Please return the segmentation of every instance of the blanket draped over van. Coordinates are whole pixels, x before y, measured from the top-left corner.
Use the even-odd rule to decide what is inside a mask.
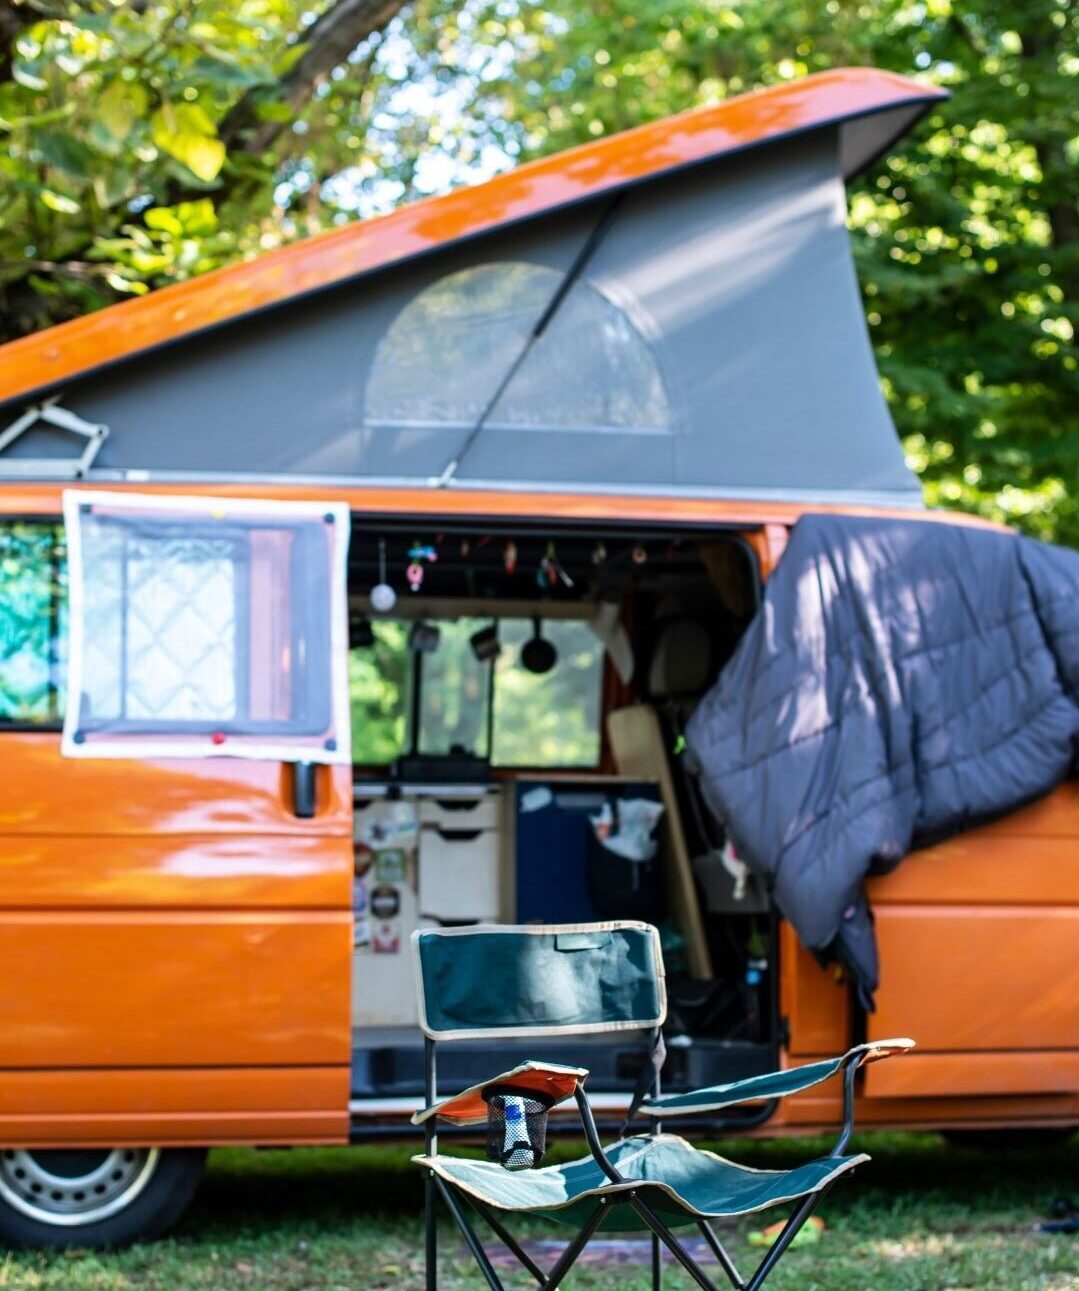
[[[941,523],[808,515],[799,522],[765,592],[761,607],[712,690],[702,700],[685,730],[690,763],[699,773],[702,794],[751,868],[769,880],[777,905],[809,948],[848,965],[868,1008],[878,983],[877,954],[862,879],[892,869],[910,850],[1015,808],[1051,789],[1074,772],[1079,738],[1079,554],[1006,533]]]

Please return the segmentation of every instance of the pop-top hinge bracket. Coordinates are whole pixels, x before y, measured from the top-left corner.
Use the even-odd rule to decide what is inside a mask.
[[[108,425],[89,422],[58,404],[62,396],[58,394],[28,408],[0,434],[0,479],[60,478],[65,479],[82,479],[88,474],[109,433]],[[4,457],[6,450],[41,421],[73,434],[85,440],[83,451],[76,458],[26,458]]]

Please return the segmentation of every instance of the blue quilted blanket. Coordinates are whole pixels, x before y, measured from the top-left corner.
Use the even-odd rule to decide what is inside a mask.
[[[778,906],[808,947],[851,968],[868,1008],[878,981],[877,956],[863,885],[865,875],[891,870],[911,849],[1013,809],[1047,792],[1074,772],[1079,734],[1079,554],[1000,531],[943,523],[809,515],[801,520],[766,588],[762,606],[712,690],[703,698],[686,729],[690,764],[699,774],[703,795],[752,869],[768,879]]]

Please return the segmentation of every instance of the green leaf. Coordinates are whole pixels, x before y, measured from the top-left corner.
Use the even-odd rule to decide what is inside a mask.
[[[72,199],[49,189],[42,189],[40,193],[40,199],[43,205],[58,213],[71,215],[78,214],[81,209],[79,203]]]
[[[218,221],[212,202],[207,198],[194,201],[184,202],[171,207],[154,207],[145,212],[144,221],[149,228],[180,236],[205,237],[217,231]]]
[[[48,87],[47,81],[37,74],[33,69],[39,65],[22,62],[17,60],[12,67],[12,77],[15,82],[27,89],[37,92],[45,91]]]
[[[197,104],[182,103],[165,105],[151,115],[151,128],[153,140],[158,147],[184,165],[199,179],[207,183],[215,179],[224,164],[226,153],[225,145],[217,139],[214,125],[203,109]]]
[[[173,208],[169,207],[149,208],[144,214],[143,218],[146,225],[151,229],[176,235],[182,234],[183,227]]]
[[[94,157],[83,142],[67,130],[35,130],[32,135],[32,145],[42,156],[47,164],[59,170],[72,179],[85,182],[94,168]]]
[[[99,206],[104,210],[108,210],[118,205],[134,192],[134,176],[128,171],[118,168],[109,168],[95,177],[93,182],[94,194]]]
[[[206,52],[199,56],[194,62],[191,69],[195,76],[209,84],[228,89],[245,89],[265,82],[267,78],[225,57]]]
[[[147,285],[139,281],[126,278],[115,272],[111,272],[105,275],[106,282],[117,291],[138,295],[144,295],[148,290]]]
[[[115,21],[112,15],[107,13],[99,14],[75,11],[68,19],[73,25],[85,30],[101,34],[110,34]]]
[[[96,100],[95,113],[98,119],[116,140],[121,141],[126,139],[137,121],[145,114],[149,101],[148,91],[139,82],[128,82],[115,77]]]

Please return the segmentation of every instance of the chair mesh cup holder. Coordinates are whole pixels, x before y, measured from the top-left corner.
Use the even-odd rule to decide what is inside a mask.
[[[510,1171],[528,1170],[539,1165],[545,1155],[548,1114],[553,1101],[539,1091],[506,1085],[496,1085],[484,1090],[483,1097],[488,1109],[486,1148],[487,1159]]]

